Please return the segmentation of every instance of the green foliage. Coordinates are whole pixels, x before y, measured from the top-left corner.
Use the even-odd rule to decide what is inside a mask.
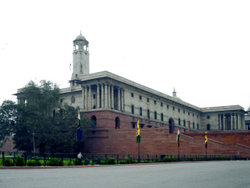
[[[18,166],[24,166],[25,164],[25,162],[23,158],[22,159],[20,155],[18,155],[14,162],[15,162],[15,165]]]
[[[5,159],[4,162],[5,166],[14,166],[14,164],[13,160],[9,159]]]
[[[17,108],[16,104],[12,101],[8,100],[4,100],[6,101],[3,101],[1,106],[0,107],[0,141],[3,140],[8,136],[12,135],[14,132],[15,126],[16,126]]]
[[[121,164],[130,164],[137,163],[137,160],[133,160],[129,158],[125,158],[125,160],[121,160],[120,163]]]
[[[35,160],[28,160],[27,162],[27,166],[41,166],[42,164],[38,157],[36,157]]]
[[[62,166],[63,165],[63,161],[62,163],[63,160],[60,160],[56,158],[50,158],[47,162],[47,166]]]
[[[33,151],[33,140],[35,140],[35,146],[39,151],[41,153],[70,153],[75,152],[76,141],[77,113],[78,110],[73,107],[66,104],[62,105],[59,101],[59,89],[57,85],[51,82],[47,81],[41,81],[39,85],[31,81],[20,91],[17,95],[20,100],[20,104],[17,105],[17,116],[16,125],[14,131],[14,140],[17,149],[22,150],[29,152]],[[81,119],[82,126],[81,127],[83,131],[83,137],[85,138],[86,134],[86,130],[90,127],[91,123],[90,119]]]
[[[172,156],[166,156],[160,161],[165,162],[174,162],[178,160],[176,157]]]
[[[79,159],[75,159],[74,161],[74,165],[83,165],[83,162],[85,162]]]
[[[117,161],[113,158],[108,158],[110,159],[101,160],[100,163],[101,164],[117,164]]]

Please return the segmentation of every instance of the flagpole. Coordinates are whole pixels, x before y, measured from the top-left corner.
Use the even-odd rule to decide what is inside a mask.
[[[138,162],[140,162],[140,143],[138,143]]]
[[[140,132],[139,119],[137,122],[137,130],[136,137],[136,141],[138,145],[138,162],[140,162],[140,144],[141,140],[140,136]]]
[[[208,140],[207,136],[207,132],[205,132],[205,155],[207,159],[207,144]]]

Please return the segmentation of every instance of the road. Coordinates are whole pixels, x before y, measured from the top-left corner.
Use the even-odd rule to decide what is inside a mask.
[[[16,169],[0,170],[0,188],[53,188],[57,187],[64,188],[78,188],[82,187],[87,188],[167,188],[165,187],[174,188],[186,187],[194,188],[198,187],[215,188],[215,187],[230,188],[241,187],[239,188],[250,187],[250,161],[221,161],[217,162],[202,162],[153,164],[141,165],[115,166],[108,166],[80,168],[41,169]]]

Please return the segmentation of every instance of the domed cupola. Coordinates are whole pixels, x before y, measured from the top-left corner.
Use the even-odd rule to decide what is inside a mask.
[[[73,71],[71,79],[72,80],[71,82],[73,86],[74,84],[74,80],[79,80],[83,77],[81,76],[88,75],[89,73],[89,52],[88,45],[89,43],[84,36],[83,36],[80,31],[80,35],[77,36],[75,40],[73,40],[73,48],[74,46],[73,53]]]

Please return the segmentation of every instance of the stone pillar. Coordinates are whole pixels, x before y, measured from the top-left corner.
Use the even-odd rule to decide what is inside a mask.
[[[88,100],[89,101],[88,104],[88,109],[92,109],[92,97],[91,86],[91,85],[87,87],[89,87],[89,91]]]
[[[233,125],[233,114],[231,112],[230,117],[231,118],[230,121],[231,119],[230,124],[231,122],[230,130],[234,130]]]
[[[118,95],[118,110],[120,110],[120,88],[118,88],[118,93],[117,91]]]
[[[226,116],[227,118],[226,114],[223,114],[223,123],[224,127],[223,125],[223,130],[226,130]]]
[[[97,94],[96,98],[97,102],[97,108],[100,108],[100,97],[99,88],[99,84],[97,84]]]
[[[105,108],[108,108],[108,95],[107,84],[104,85],[105,89]]]
[[[111,93],[111,98],[112,104],[111,108],[114,109],[114,86],[112,84]]]
[[[220,119],[221,115],[219,113],[218,115],[218,130],[220,130],[220,123],[221,117]]]
[[[112,87],[114,86],[110,85],[109,90],[109,95],[110,105],[110,109],[112,109],[112,103],[113,105],[112,96]]]
[[[110,103],[111,105],[110,100],[110,86],[108,83],[107,88],[107,108],[110,109],[111,107],[111,106]]]
[[[237,112],[236,117],[236,130],[238,130],[239,123],[238,118],[239,120],[238,114]]]
[[[125,91],[126,90],[122,89],[122,110],[124,113],[125,109]]]
[[[105,108],[105,88],[103,83],[101,87],[102,89],[102,108]]]
[[[241,121],[240,125],[241,125],[240,129],[243,130],[243,123],[244,119],[243,121],[243,115],[240,114],[240,121]]]

